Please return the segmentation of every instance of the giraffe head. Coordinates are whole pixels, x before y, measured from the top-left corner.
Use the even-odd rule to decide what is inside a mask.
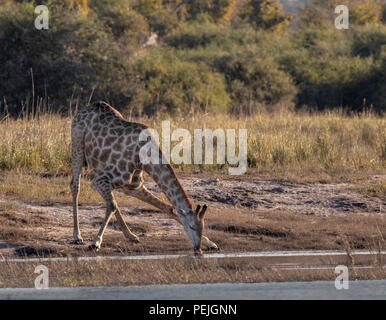
[[[204,227],[204,218],[207,208],[206,204],[202,207],[198,204],[195,211],[191,210],[190,214],[186,215],[185,214],[186,224],[184,223],[185,228],[188,235],[192,242],[194,247],[194,251],[195,255],[202,255],[201,247],[201,243],[202,235]]]

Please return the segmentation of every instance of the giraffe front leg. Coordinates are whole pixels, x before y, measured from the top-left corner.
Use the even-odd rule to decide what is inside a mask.
[[[112,193],[111,181],[110,181],[109,177],[102,172],[98,172],[95,176],[91,183],[92,189],[98,191],[106,203],[106,211],[104,220],[102,223],[98,233],[94,239],[92,245],[89,246],[89,250],[99,251],[103,240],[103,236],[109,222],[112,216],[116,210],[116,205]]]
[[[108,206],[107,210],[106,208],[106,213],[105,218],[96,237],[94,239],[92,245],[89,246],[89,249],[92,250],[99,251],[100,248],[103,240],[103,236],[109,222],[111,218],[114,213],[114,208],[113,210],[112,206]]]
[[[153,194],[143,185],[138,188],[132,189],[125,187],[127,188],[122,188],[123,192],[126,194],[141,200],[142,201],[151,205],[161,210],[162,211],[172,215],[171,211],[172,213],[173,206],[165,202]]]
[[[125,237],[130,240],[137,243],[140,242],[138,236],[135,235],[129,228],[125,222],[121,213],[117,205],[116,208],[115,215],[122,231]]]
[[[125,222],[119,210],[117,210],[116,213],[116,217],[123,233],[126,238],[136,243],[139,243],[140,241],[137,235],[134,234],[129,228]]]
[[[206,237],[207,236],[202,236],[202,245],[206,246],[208,249],[213,250],[219,250],[218,246],[213,242]]]
[[[149,191],[144,185],[143,185],[136,189],[123,188],[122,190],[126,194],[135,197],[141,200],[154,206],[162,211],[167,213],[168,215],[182,225],[181,221],[171,205],[164,202],[156,196]],[[202,236],[202,244],[211,250],[219,250],[218,246],[213,242],[206,237],[207,236]]]

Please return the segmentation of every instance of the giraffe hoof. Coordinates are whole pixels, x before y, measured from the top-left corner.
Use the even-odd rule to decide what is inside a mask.
[[[98,252],[100,248],[93,244],[91,245],[87,248],[91,251]]]
[[[203,257],[203,253],[201,249],[197,250],[194,250],[194,257],[198,258]]]
[[[138,237],[134,237],[136,238],[131,238],[131,241],[135,243],[139,243],[140,241]]]
[[[83,239],[75,239],[77,240],[73,240],[71,243],[71,244],[82,245],[84,243]]]

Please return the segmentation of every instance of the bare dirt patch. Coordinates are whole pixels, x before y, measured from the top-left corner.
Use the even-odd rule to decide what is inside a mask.
[[[242,251],[324,249],[344,250],[348,249],[385,248],[386,224],[384,213],[385,199],[361,193],[349,184],[292,183],[273,180],[241,179],[227,179],[184,177],[180,181],[191,198],[198,203],[208,203],[210,210],[207,216],[205,234],[219,245],[222,251]],[[62,203],[40,204],[22,201],[13,194],[13,201],[6,197],[0,198],[0,254],[6,257],[15,256],[77,256],[92,255],[86,248],[98,231],[105,209],[101,200],[99,205],[91,204],[82,205],[82,193],[79,213],[80,223],[85,245],[72,245],[72,209],[70,197]],[[110,224],[105,234],[101,255],[114,254],[127,254],[172,253],[191,252],[191,245],[180,225],[149,205],[136,201],[132,201],[128,198],[121,207],[127,223],[140,238],[140,243],[136,244],[127,241],[114,222]],[[157,193],[158,189],[154,183],[147,182],[147,187]]]
[[[240,179],[229,179],[225,180],[215,179],[203,179],[185,178],[181,181],[190,196],[198,202],[208,202],[212,205],[218,207],[227,207],[276,210],[283,210],[306,215],[322,215],[326,216],[349,213],[365,212],[369,213],[382,212],[386,204],[386,200],[381,198],[368,196],[352,189],[352,185],[348,183],[340,183],[328,184],[316,183],[310,184],[294,183],[272,180]],[[374,176],[370,181],[377,181],[385,178],[381,176]],[[149,184],[154,191],[158,188],[153,184]]]

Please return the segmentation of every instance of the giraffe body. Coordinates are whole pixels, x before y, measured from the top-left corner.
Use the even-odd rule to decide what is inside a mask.
[[[145,164],[141,163],[139,153],[142,146],[148,142],[139,140],[140,133],[149,129],[145,124],[126,121],[119,112],[104,102],[97,102],[85,108],[77,113],[73,120],[71,133],[72,137],[72,162],[73,168],[71,186],[73,198],[74,236],[75,243],[83,243],[79,227],[78,214],[79,181],[83,165],[85,161],[96,173],[91,183],[91,187],[99,192],[106,203],[106,215],[101,227],[90,248],[99,249],[101,245],[104,232],[113,214],[115,214],[125,236],[132,241],[139,242],[138,238],[127,226],[121,214],[112,192],[116,189],[121,189],[125,194],[136,197],[166,212],[182,224],[193,245],[196,254],[201,254],[201,239],[208,248],[218,249],[216,245],[207,238],[202,236],[206,206],[201,209],[199,205],[194,213],[189,199],[169,163],[165,162],[161,151],[160,160],[156,165],[151,163]],[[144,185],[143,172],[149,174],[169,200],[171,205],[164,202],[150,192]]]

